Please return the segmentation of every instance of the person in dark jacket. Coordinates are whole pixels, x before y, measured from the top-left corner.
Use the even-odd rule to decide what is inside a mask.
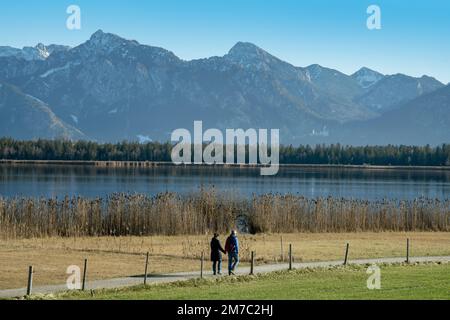
[[[226,241],[225,250],[228,254],[228,271],[229,275],[234,275],[237,267],[239,263],[239,242],[237,237],[237,233],[234,229],[230,235],[227,239]]]
[[[219,238],[218,240],[219,235],[218,233],[214,233],[214,237],[212,239],[210,244],[211,250],[211,257],[213,273],[215,276],[216,274],[221,275],[222,255],[222,253],[225,253],[225,251],[222,247]]]

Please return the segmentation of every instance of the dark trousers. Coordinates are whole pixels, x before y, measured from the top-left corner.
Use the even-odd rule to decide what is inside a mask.
[[[237,252],[231,252],[233,253],[228,253],[228,267],[229,275],[230,273],[235,271],[239,263],[239,256]]]
[[[221,273],[222,261],[223,260],[215,260],[217,261],[213,261],[212,264],[213,273],[215,276],[218,272],[219,274]]]

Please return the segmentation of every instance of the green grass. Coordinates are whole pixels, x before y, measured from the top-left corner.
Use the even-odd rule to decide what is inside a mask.
[[[450,264],[419,264],[415,265],[380,265],[381,271],[381,290],[368,290],[366,283],[369,276],[366,272],[368,266],[359,266],[337,267],[325,269],[286,271],[254,276],[224,277],[213,279],[199,279],[169,284],[154,285],[145,287],[141,286],[131,288],[111,290],[101,290],[90,293],[72,292],[55,296],[59,299],[147,299],[154,300],[163,299],[174,300],[209,299],[228,300],[251,299],[290,299],[433,299],[450,299]]]

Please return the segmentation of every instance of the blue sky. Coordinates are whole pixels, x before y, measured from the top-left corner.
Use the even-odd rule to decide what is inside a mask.
[[[35,44],[39,42],[65,44],[74,46],[85,41],[98,29],[151,45],[160,46],[170,50],[180,57],[187,60],[225,54],[237,41],[246,41],[254,43],[280,58],[298,66],[305,66],[315,63],[334,68],[349,74],[364,66],[389,74],[400,72],[415,76],[430,75],[446,83],[450,82],[450,0],[411,1],[389,0],[376,1],[356,0],[317,0],[313,1],[287,0],[130,0],[126,1],[112,0],[21,0],[17,1],[2,1],[0,9],[0,45],[19,47]],[[66,9],[71,3],[81,7],[82,30],[66,30]],[[366,10],[370,4],[380,5],[382,15],[382,29],[369,31],[366,26],[367,15]]]

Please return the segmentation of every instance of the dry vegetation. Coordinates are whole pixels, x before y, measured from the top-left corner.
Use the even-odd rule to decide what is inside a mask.
[[[146,252],[150,252],[150,272],[157,273],[198,270],[201,251],[208,252],[211,233],[218,230],[223,235],[239,221],[245,221],[251,234],[240,234],[241,256],[244,262],[248,260],[251,250],[256,251],[257,263],[275,263],[287,258],[288,243],[293,243],[294,261],[342,260],[345,243],[350,242],[350,258],[392,257],[405,255],[405,243],[408,236],[412,242],[411,255],[421,256],[432,255],[450,255],[450,200],[418,199],[411,201],[386,200],[373,202],[345,199],[326,198],[310,199],[294,195],[271,195],[256,196],[252,199],[241,199],[225,194],[217,195],[213,189],[184,196],[168,193],[155,196],[115,194],[103,199],[67,198],[62,199],[0,198],[0,289],[20,287],[25,287],[28,266],[33,265],[36,271],[34,279],[35,285],[64,283],[67,276],[65,272],[69,265],[82,265],[85,257],[89,258],[89,280],[123,276],[142,275]]]
[[[302,196],[269,194],[255,197],[247,200],[225,195],[219,195],[214,191],[203,191],[185,196],[169,193],[161,194],[153,197],[137,194],[114,194],[106,198],[89,199],[81,198],[48,199],[16,198],[0,199],[0,237],[8,239],[51,237],[116,236],[182,235],[196,235],[210,233],[214,231],[225,232],[236,225],[237,220],[245,221],[251,233],[339,232],[384,231],[450,231],[450,200],[428,199],[422,198],[409,201],[392,200],[370,201],[335,198],[325,198],[309,199]]]
[[[89,280],[144,274],[145,252],[150,252],[150,273],[163,273],[199,270],[200,265],[199,258],[202,251],[208,252],[210,235],[201,236],[91,237],[61,237],[8,240],[0,240],[0,289],[26,287],[28,265],[33,265],[35,269],[34,282],[35,286],[55,283],[64,284],[67,276],[65,272],[69,265],[82,265],[85,258],[89,258],[88,275]],[[294,261],[322,261],[343,259],[345,244],[350,242],[350,259],[384,257],[405,257],[406,238],[411,238],[411,256],[450,255],[450,233],[442,232],[382,232],[378,233],[366,232],[364,233],[311,233],[240,235],[241,257],[244,261],[248,261],[252,250],[256,251],[257,264],[280,262],[282,255],[286,261],[289,242],[293,244]],[[281,238],[283,238],[283,251],[281,251]],[[221,235],[221,241],[225,241],[225,236]],[[209,262],[205,267],[209,269]]]

